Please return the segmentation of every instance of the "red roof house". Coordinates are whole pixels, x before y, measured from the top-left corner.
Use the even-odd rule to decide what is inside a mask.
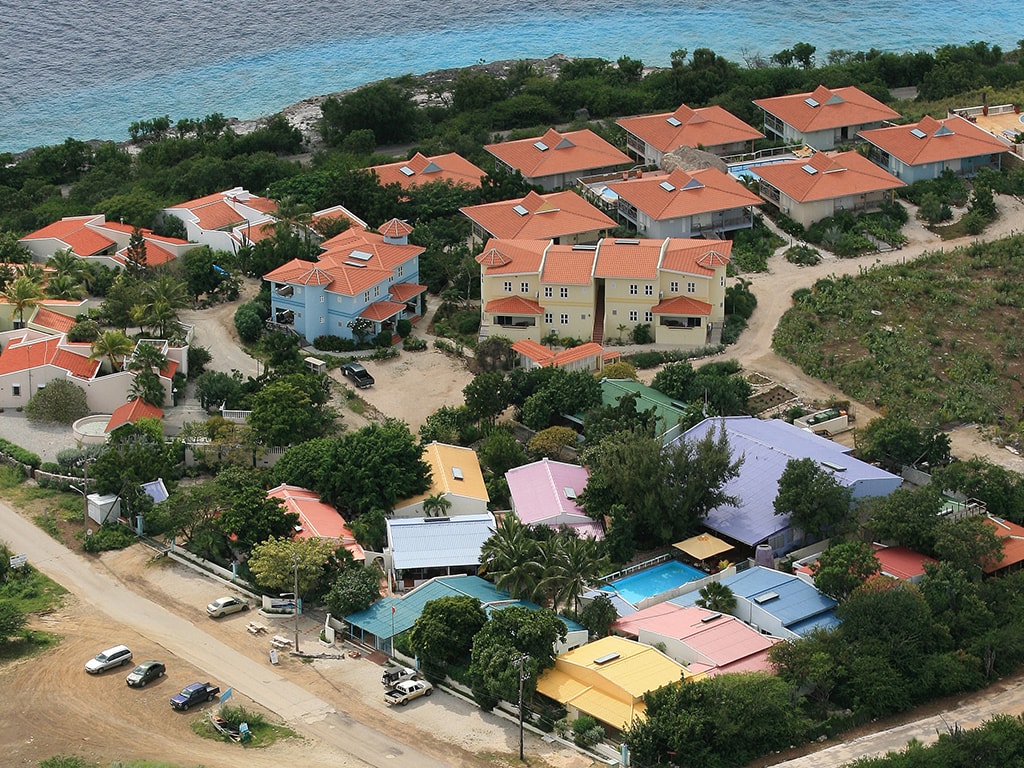
[[[509,173],[520,172],[527,182],[548,191],[570,186],[580,177],[610,172],[628,165],[632,162],[630,158],[589,129],[562,133],[550,128],[542,137],[525,139],[485,145],[484,149],[494,156],[496,167]]]
[[[737,154],[749,151],[754,141],[764,137],[762,133],[718,105],[693,109],[684,104],[673,112],[618,119],[616,123],[627,132],[627,149],[639,162],[650,165],[660,165],[663,156],[681,147],[699,148],[720,156]]]
[[[441,181],[476,189],[480,187],[485,172],[455,152],[428,157],[418,152],[413,157],[405,161],[375,166],[369,169],[376,173],[381,185],[396,184],[405,189],[424,184]]]
[[[356,541],[345,520],[334,507],[321,501],[318,494],[313,491],[297,486],[282,484],[268,491],[267,497],[281,500],[287,512],[296,513],[299,518],[299,524],[296,528],[295,538],[318,538],[335,540],[351,553],[354,560],[361,561],[365,560],[364,550]]]
[[[615,227],[616,222],[574,192],[568,190],[542,195],[532,191],[520,200],[510,200],[465,207],[459,210],[473,222],[473,241],[485,242],[488,238],[549,240],[559,244],[595,243],[607,229]]]
[[[802,142],[818,150],[828,150],[855,141],[859,132],[880,127],[886,122],[899,118],[900,114],[854,86],[830,89],[820,84],[814,91],[754,100],[754,104],[764,111],[764,128],[768,136],[789,144]]]

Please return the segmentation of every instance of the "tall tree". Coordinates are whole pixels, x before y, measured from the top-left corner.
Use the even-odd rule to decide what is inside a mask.
[[[486,573],[492,577],[496,587],[507,590],[514,599],[532,599],[536,594],[543,574],[538,562],[541,549],[538,541],[529,536],[527,527],[512,513],[505,513],[491,537],[486,540],[481,549],[481,565]]]
[[[448,665],[468,658],[476,635],[489,619],[479,599],[466,595],[429,600],[414,624],[409,637],[411,647],[428,674],[443,679],[447,674]]]
[[[128,246],[125,252],[125,271],[131,279],[139,279],[145,277],[148,271],[147,246],[143,232],[139,227],[135,227],[130,237]]]
[[[791,524],[798,527],[807,534],[820,538],[829,530],[849,517],[852,491],[811,458],[789,460],[779,480],[778,493],[774,502],[775,515],[789,515]]]
[[[708,610],[730,615],[737,605],[735,594],[729,586],[719,581],[711,581],[699,590],[699,596],[695,602],[699,606]]]
[[[312,537],[303,539],[272,538],[254,546],[247,563],[258,584],[266,589],[281,592],[293,591],[297,566],[299,597],[305,596],[315,589],[323,577],[325,568],[337,545],[335,541]]]
[[[18,327],[24,327],[24,320],[25,312],[34,308],[43,297],[43,293],[36,281],[23,274],[8,283],[4,291],[4,296],[6,300],[14,309],[18,317]]]
[[[135,345],[122,331],[106,331],[91,345],[90,360],[105,359],[109,362],[113,371],[119,371],[124,368],[127,358],[132,354]]]
[[[872,547],[864,542],[843,542],[834,545],[822,552],[818,560],[811,568],[816,588],[824,594],[839,602],[844,601],[851,592],[880,571],[880,565]]]

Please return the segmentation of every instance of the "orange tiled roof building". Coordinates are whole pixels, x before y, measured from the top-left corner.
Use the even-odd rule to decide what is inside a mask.
[[[818,150],[831,150],[838,146],[855,142],[858,132],[881,127],[883,123],[901,117],[898,113],[854,86],[831,89],[819,84],[815,91],[754,100],[754,104],[764,112],[764,130],[768,137],[791,144],[802,142]]]

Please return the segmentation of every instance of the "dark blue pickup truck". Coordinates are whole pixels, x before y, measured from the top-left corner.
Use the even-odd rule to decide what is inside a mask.
[[[208,682],[204,683],[197,682],[185,687],[182,691],[171,698],[170,703],[173,708],[177,710],[186,711],[193,706],[207,701],[211,701],[218,696],[220,692],[220,688]]]

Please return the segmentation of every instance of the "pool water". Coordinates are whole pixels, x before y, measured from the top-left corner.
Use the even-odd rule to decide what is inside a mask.
[[[706,576],[702,571],[677,561],[670,561],[625,577],[602,587],[602,591],[615,591],[621,597],[634,605],[645,599],[655,596]]]

